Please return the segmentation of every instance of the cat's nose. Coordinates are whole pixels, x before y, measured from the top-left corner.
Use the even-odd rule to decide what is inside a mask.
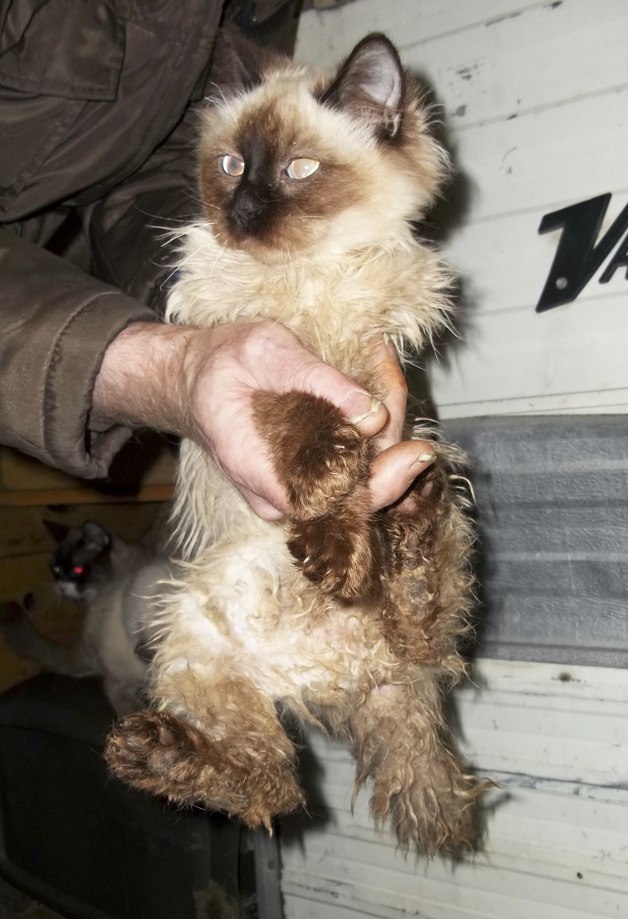
[[[249,185],[243,185],[236,191],[227,210],[227,219],[230,230],[237,239],[247,236],[257,236],[263,232],[268,221],[270,204],[268,197],[255,188]]]

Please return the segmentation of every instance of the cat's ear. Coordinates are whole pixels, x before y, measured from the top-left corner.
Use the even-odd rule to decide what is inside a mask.
[[[265,72],[274,67],[285,65],[286,57],[261,46],[247,38],[233,27],[225,27],[220,31],[215,45],[212,66],[212,82],[219,99],[224,92],[247,92],[262,83]],[[208,100],[212,98],[210,93]]]
[[[47,520],[43,520],[44,525],[48,531],[55,543],[59,544],[63,541],[70,531],[71,527],[67,525],[53,521]]]
[[[392,139],[397,135],[401,124],[405,94],[405,75],[397,50],[385,35],[373,32],[356,45],[331,84],[320,97],[320,101],[334,107],[345,109],[370,124],[379,137]]]
[[[86,547],[98,554],[111,546],[111,536],[107,529],[99,523],[91,521],[87,521],[82,525],[83,535],[85,541]]]

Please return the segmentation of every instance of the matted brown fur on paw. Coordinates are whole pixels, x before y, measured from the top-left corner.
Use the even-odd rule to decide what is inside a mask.
[[[450,785],[436,788],[428,782],[424,787],[421,782],[391,794],[390,787],[384,788],[376,781],[370,804],[372,814],[379,825],[391,819],[399,844],[407,848],[412,840],[422,852],[429,854],[440,853],[456,855],[476,848],[479,835],[478,816],[475,802],[490,785],[460,771]]]
[[[195,793],[191,793],[199,770],[199,764],[207,755],[207,740],[201,732],[181,719],[166,712],[159,712],[146,710],[130,714],[115,725],[109,737],[105,751],[105,759],[116,776],[138,788],[181,801],[186,797],[190,802],[196,799]],[[185,794],[186,785],[190,793]]]
[[[249,752],[241,750],[234,738],[224,741],[214,741],[197,728],[172,713],[145,710],[129,715],[114,726],[105,751],[105,759],[116,777],[141,790],[164,796],[174,802],[182,804],[202,804],[211,809],[224,811],[241,819],[253,829],[264,826],[270,831],[273,817],[294,811],[304,804],[304,798],[294,776],[291,759],[278,750]]]
[[[297,521],[292,524],[287,545],[303,574],[324,592],[349,602],[380,597],[382,590],[383,555],[380,532],[369,516],[370,499],[366,488],[362,488],[329,516],[306,521]]]
[[[368,479],[370,453],[368,443],[353,426],[346,421],[339,410],[328,400],[300,392],[291,392],[283,394],[260,393],[255,396],[254,413],[258,429],[269,445],[275,469],[280,480],[286,487],[292,508],[292,516],[301,521],[329,514],[338,501]]]

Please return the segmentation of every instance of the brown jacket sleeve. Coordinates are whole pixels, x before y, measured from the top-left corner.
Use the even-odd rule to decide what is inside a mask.
[[[134,186],[134,179],[175,130],[207,68],[223,2],[219,0],[189,0],[184,5],[162,0],[139,4],[120,2],[67,4],[61,0],[11,0],[0,5],[0,311],[0,440],[78,477],[106,476],[110,461],[131,432],[118,426],[102,431],[89,416],[93,384],[108,343],[130,322],[155,318],[140,301],[151,304],[156,274],[155,247],[148,253],[144,225],[154,222],[156,200],[168,197],[180,178],[174,167],[169,171],[168,150]],[[55,229],[70,210],[82,215],[91,238],[91,262],[80,260],[85,272],[47,250]]]
[[[191,132],[195,117],[193,103],[201,104],[217,28],[225,3],[221,0],[153,0],[149,3],[103,2],[68,4],[62,0],[8,0],[0,6],[0,326],[0,441],[82,478],[104,476],[114,455],[131,432],[121,427],[100,428],[89,415],[94,381],[108,343],[131,321],[151,319],[163,304],[169,257],[163,250],[159,227],[175,226],[195,213]],[[81,215],[91,251],[85,272],[43,248],[69,209]],[[281,35],[286,48],[294,35],[299,0],[261,0],[251,4],[251,23],[264,39]]]
[[[90,422],[91,394],[104,352],[111,340],[132,321],[154,319],[154,314],[137,301],[115,289],[96,280],[64,260],[21,239],[12,232],[0,229],[0,442],[13,446],[49,464],[81,477],[104,477],[111,461],[131,432],[118,426],[100,430]]]

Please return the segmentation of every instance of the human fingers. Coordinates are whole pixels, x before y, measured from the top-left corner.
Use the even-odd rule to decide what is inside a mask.
[[[372,464],[369,485],[372,500],[371,508],[374,513],[399,501],[412,485],[415,480],[434,461],[435,456],[428,442],[414,441],[406,441],[394,445],[376,456]],[[289,514],[289,507],[283,494],[274,493],[269,500],[245,486],[240,486],[240,492],[253,511],[264,520],[277,521]]]
[[[381,451],[399,442],[402,438],[405,419],[407,399],[407,384],[398,359],[397,351],[391,340],[382,338],[372,347],[370,362],[374,375],[378,392],[383,393],[383,401],[388,413],[387,422],[379,432],[375,441],[376,448]]]
[[[362,386],[319,358],[301,344],[295,335],[284,327],[276,323],[264,322],[249,326],[243,361],[249,370],[255,388],[274,392],[303,391],[332,402],[366,437],[376,435],[388,423],[388,411],[385,404]]]
[[[388,448],[377,455],[372,462],[369,484],[372,500],[372,511],[374,512],[389,506],[400,500],[416,479],[435,459],[433,447],[428,441],[403,441]]]
[[[319,396],[335,404],[365,436],[372,436],[388,424],[387,408],[365,389],[303,347],[294,335],[278,323],[263,322],[243,326],[221,327],[199,335],[208,339],[194,362],[192,410],[198,429],[198,442],[206,443],[224,473],[236,486],[253,510],[267,520],[289,515],[290,507],[284,483],[280,481],[271,459],[268,441],[262,437],[254,417],[255,396],[263,392],[283,393],[298,390]],[[199,338],[194,338],[192,347],[199,349]]]
[[[275,497],[273,503],[245,486],[241,486],[240,491],[241,495],[256,515],[262,519],[268,521],[278,521],[284,518],[288,512],[288,508],[283,506],[284,502],[282,498]],[[275,505],[282,504],[282,510]]]

